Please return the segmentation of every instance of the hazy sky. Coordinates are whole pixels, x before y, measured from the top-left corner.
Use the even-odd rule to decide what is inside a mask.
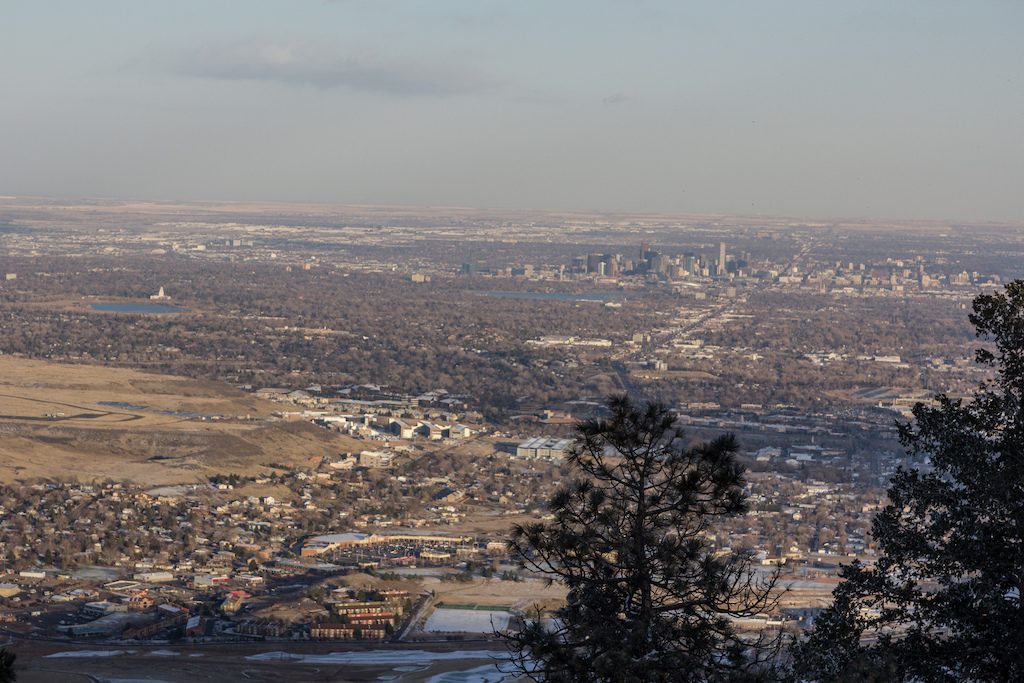
[[[0,0],[0,193],[181,199],[298,200],[502,207],[1024,220],[1024,4],[1021,0],[747,1],[560,0],[492,2],[485,0],[123,0]]]

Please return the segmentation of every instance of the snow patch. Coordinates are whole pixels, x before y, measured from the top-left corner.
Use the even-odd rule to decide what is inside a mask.
[[[84,650],[80,651],[66,651],[54,653],[45,656],[48,658],[79,658],[102,657],[113,657],[128,654],[134,654],[135,651],[115,650]]]
[[[299,654],[280,651],[274,651],[247,656],[246,659],[252,661],[287,661],[299,663],[318,664],[390,665],[426,665],[440,661],[494,659],[507,660],[508,652],[504,650],[493,650],[438,652],[418,650],[375,650],[358,652],[335,652],[323,654]]]
[[[506,611],[496,611],[455,609],[439,607],[430,615],[423,628],[424,632],[437,633],[450,633],[454,632],[477,633],[490,633],[507,629],[510,618],[510,614]]]
[[[499,671],[492,663],[463,671],[453,671],[437,674],[427,679],[424,683],[510,683],[516,680],[516,675]]]

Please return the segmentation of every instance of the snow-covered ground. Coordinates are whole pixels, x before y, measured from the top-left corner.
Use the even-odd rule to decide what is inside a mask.
[[[510,683],[516,679],[515,675],[499,671],[495,665],[489,664],[462,671],[453,671],[437,674],[427,679],[425,683]]]
[[[392,665],[426,665],[439,661],[458,660],[505,659],[509,656],[506,650],[479,650],[440,652],[417,650],[373,650],[371,651],[337,652],[322,654],[302,654],[274,651],[247,656],[246,660],[261,661],[287,661],[314,664]]]
[[[435,662],[450,661],[478,661],[482,659],[495,659],[495,663],[480,665],[463,670],[448,671],[431,676],[425,683],[510,683],[517,679],[514,675],[500,672],[497,668],[507,661],[508,651],[478,650],[443,652],[434,652],[418,650],[377,650],[360,652],[337,652],[320,655],[310,654],[296,654],[277,651],[250,656],[246,659],[263,661],[274,660],[300,662],[306,664],[390,665],[394,674],[379,677],[380,681],[402,680],[401,674],[419,671]]]
[[[439,607],[431,614],[423,628],[425,632],[455,632],[478,633],[491,633],[496,630],[504,630],[509,625],[510,613],[503,611],[491,611],[454,609]]]
[[[45,656],[49,658],[82,658],[105,657],[115,657],[125,655],[135,655],[139,654],[160,657],[178,657],[184,653],[168,650],[154,650],[147,652],[141,652],[137,650],[117,650],[90,650],[68,651],[57,652]],[[203,653],[194,653],[187,655],[190,657],[202,657]]]

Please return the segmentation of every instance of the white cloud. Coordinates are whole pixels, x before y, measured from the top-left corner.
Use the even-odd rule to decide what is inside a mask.
[[[433,62],[427,59],[405,59],[387,58],[368,52],[347,52],[325,41],[282,42],[251,40],[204,46],[190,51],[176,60],[173,67],[178,73],[193,77],[233,80],[275,82],[298,86],[335,87],[400,96],[447,96],[479,92],[495,88],[496,84],[473,69],[462,66]]]

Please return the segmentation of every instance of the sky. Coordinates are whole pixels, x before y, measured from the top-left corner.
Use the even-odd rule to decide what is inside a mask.
[[[300,201],[537,209],[1024,221],[1024,3],[1019,0],[803,1],[491,0],[0,0],[0,194],[195,200]]]

